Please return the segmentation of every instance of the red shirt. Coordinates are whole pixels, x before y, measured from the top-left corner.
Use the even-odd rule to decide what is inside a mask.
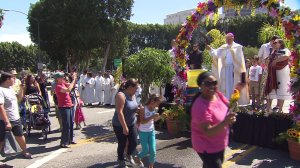
[[[55,91],[57,98],[58,103],[58,107],[72,107],[73,105],[70,95],[70,93],[69,92],[63,93],[61,91],[62,88],[67,88],[68,85],[66,83],[62,83],[60,84],[56,84]]]

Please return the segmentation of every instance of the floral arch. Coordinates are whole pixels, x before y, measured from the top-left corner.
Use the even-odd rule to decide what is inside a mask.
[[[185,102],[184,92],[187,86],[186,62],[187,58],[186,50],[192,37],[192,33],[198,27],[198,22],[205,21],[206,17],[217,14],[218,8],[223,7],[226,9],[233,8],[239,11],[244,5],[251,8],[254,10],[259,7],[268,9],[270,16],[277,18],[279,22],[283,26],[285,33],[287,39],[290,40],[292,48],[291,50],[292,52],[290,63],[291,69],[291,90],[295,100],[300,103],[300,36],[300,12],[295,11],[291,11],[289,7],[282,3],[284,0],[207,0],[209,1],[199,3],[192,15],[187,17],[186,22],[182,26],[178,35],[176,38],[176,48],[174,49],[175,55],[175,67],[176,75],[173,83],[176,87],[175,91],[176,103],[181,103]],[[295,112],[300,110],[300,106],[296,105],[291,108],[291,112]]]

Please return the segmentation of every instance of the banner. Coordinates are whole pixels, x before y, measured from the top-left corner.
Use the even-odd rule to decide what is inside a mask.
[[[188,84],[187,83],[188,87],[198,87],[197,83],[197,79],[199,75],[200,74],[206,70],[198,69],[194,69],[192,70],[188,70],[187,74]]]

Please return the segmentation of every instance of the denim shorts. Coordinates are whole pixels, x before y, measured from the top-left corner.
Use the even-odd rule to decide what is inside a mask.
[[[12,125],[12,129],[11,130],[15,137],[16,136],[23,136],[23,133],[22,124],[19,118],[18,120],[14,121],[10,121],[11,125]],[[5,124],[3,120],[0,120],[0,142],[4,141],[5,137],[5,132],[6,132],[5,128]]]

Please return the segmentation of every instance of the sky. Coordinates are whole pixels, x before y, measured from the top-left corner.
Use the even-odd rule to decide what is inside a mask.
[[[154,23],[163,24],[164,18],[169,14],[175,13],[180,11],[185,10],[196,8],[197,4],[202,0],[135,0],[132,10],[133,15],[130,20],[135,23],[143,24],[150,23]],[[7,11],[4,15],[4,23],[0,31],[0,42],[6,41],[10,42],[13,41],[17,41],[24,45],[28,45],[32,43],[27,30],[28,24],[27,16],[17,12]],[[31,3],[32,5],[39,0],[0,0],[0,8],[5,9],[20,11],[27,14]],[[285,3],[293,9],[300,9],[300,4],[299,0],[285,0]]]

